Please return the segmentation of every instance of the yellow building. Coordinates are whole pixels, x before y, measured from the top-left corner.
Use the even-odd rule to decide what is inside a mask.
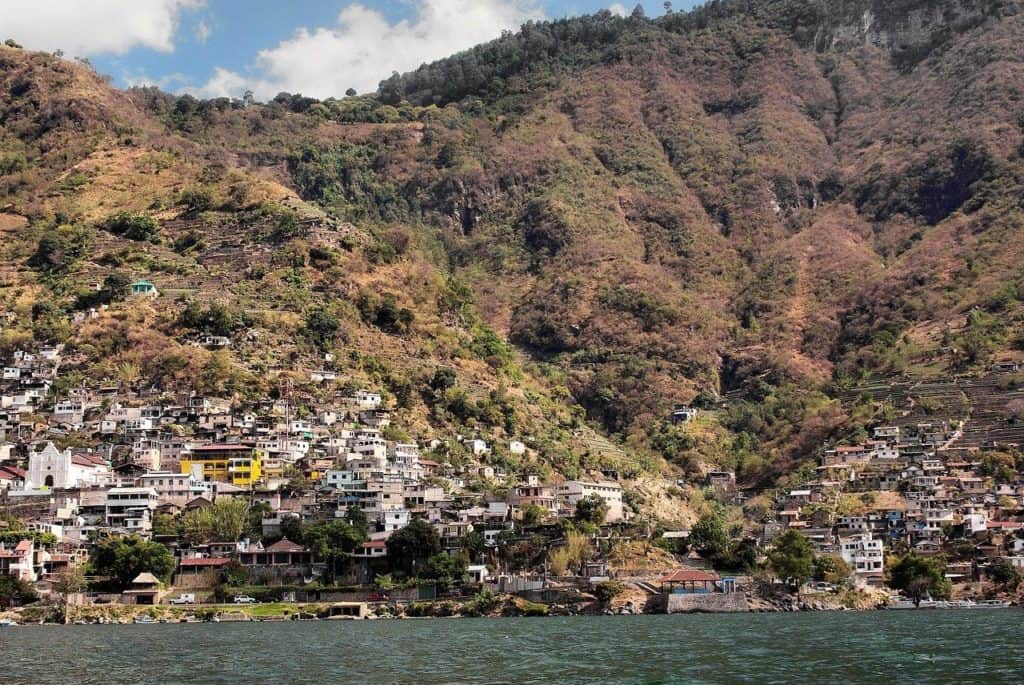
[[[262,452],[251,447],[237,444],[222,444],[220,445],[206,445],[194,448],[189,456],[181,458],[180,467],[182,473],[191,473],[194,466],[201,467],[201,479],[207,482],[216,482],[229,483],[238,487],[251,488],[262,479],[262,464],[264,456]]]

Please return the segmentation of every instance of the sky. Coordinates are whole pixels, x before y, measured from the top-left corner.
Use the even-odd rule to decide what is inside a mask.
[[[375,91],[379,82],[395,71],[403,72],[499,36],[503,30],[514,30],[530,19],[551,19],[608,9],[621,15],[631,12],[637,0],[358,0],[0,0],[0,39],[12,38],[29,50],[62,51],[65,58],[84,57],[120,86],[155,85],[169,92],[194,94],[199,97],[238,97],[250,89],[258,100],[266,100],[283,91],[319,98],[342,96],[349,87],[362,93]],[[664,13],[662,0],[643,0],[648,17]],[[673,0],[674,10],[684,10],[698,4],[693,0]]]

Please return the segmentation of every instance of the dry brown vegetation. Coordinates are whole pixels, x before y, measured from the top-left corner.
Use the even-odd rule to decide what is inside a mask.
[[[560,54],[457,102],[385,103],[368,98],[307,102],[297,96],[260,106],[191,101],[150,91],[117,92],[86,67],[44,55],[0,47],[0,133],[6,168],[0,184],[13,205],[0,218],[0,231],[18,237],[1,245],[0,305],[18,314],[18,330],[4,329],[5,348],[46,322],[26,320],[35,299],[48,292],[65,308],[113,271],[152,278],[165,294],[144,312],[106,314],[70,335],[83,352],[81,374],[109,377],[120,364],[136,365],[145,381],[200,382],[211,391],[264,393],[282,369],[314,368],[329,348],[343,372],[401,395],[400,416],[418,435],[456,425],[500,438],[530,434],[550,465],[571,474],[603,465],[585,446],[596,428],[629,444],[632,471],[653,465],[633,457],[661,453],[687,469],[700,460],[738,467],[751,479],[787,470],[850,427],[850,419],[826,394],[871,374],[943,374],[981,368],[1000,352],[1022,347],[1024,122],[1020,117],[1024,15],[960,2],[950,16],[971,18],[932,35],[906,34],[920,17],[874,9],[915,53],[865,31],[848,10],[789,24],[795,1],[758,3],[719,3],[705,13],[653,21],[593,19],[614,28],[605,44],[566,41]],[[240,318],[232,350],[224,355],[192,347],[177,315],[187,300],[222,303]],[[733,392],[734,406],[711,433],[687,440],[662,425],[671,406],[701,393]],[[65,223],[90,233],[88,255],[63,270],[44,273],[28,264],[40,240]],[[155,242],[130,241],[102,229],[102,221],[121,209],[165,219]],[[326,343],[311,342],[306,317],[323,309],[339,322]],[[428,386],[437,368],[454,369],[459,387],[442,398]],[[320,233],[296,227],[289,217],[319,219]],[[810,35],[846,37],[813,46]]]

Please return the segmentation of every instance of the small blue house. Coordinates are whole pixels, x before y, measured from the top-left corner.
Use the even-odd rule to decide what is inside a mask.
[[[131,295],[134,297],[157,297],[159,294],[154,284],[147,280],[139,280],[131,284]]]

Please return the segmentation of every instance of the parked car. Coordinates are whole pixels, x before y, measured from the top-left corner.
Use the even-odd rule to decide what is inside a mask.
[[[170,599],[169,603],[173,605],[178,605],[193,604],[197,601],[194,593],[184,593],[175,598]]]
[[[812,584],[812,589],[819,592],[831,592],[835,590],[836,586],[830,583],[824,582],[816,582]]]
[[[243,595],[239,595],[234,597],[233,602],[236,604],[251,604],[258,603],[256,599],[250,596]]]

